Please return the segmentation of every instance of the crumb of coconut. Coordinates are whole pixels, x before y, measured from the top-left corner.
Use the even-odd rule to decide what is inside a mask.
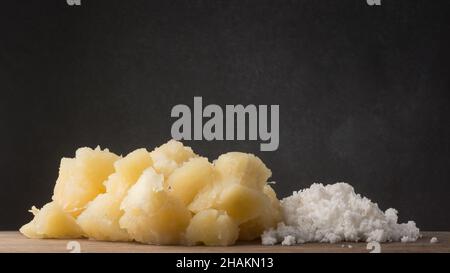
[[[271,231],[267,231],[263,234],[265,234],[265,236],[261,236],[262,244],[265,245],[275,245],[278,241],[276,237],[274,235],[273,229],[271,233]]]
[[[433,237],[430,239],[430,243],[433,244],[438,243],[439,242],[437,238],[438,237]]]
[[[289,235],[285,237],[281,244],[285,246],[289,246],[297,244],[296,243],[296,241],[294,236]]]
[[[348,245],[348,249],[349,247],[350,249],[354,247],[352,245]]]
[[[417,240],[417,238],[412,238],[408,236],[404,236],[401,238],[401,242],[404,243],[413,242]]]
[[[274,244],[283,241],[286,236],[293,236],[297,243],[315,242],[334,243],[349,241],[355,242],[362,241],[369,242],[373,241],[380,242],[394,241],[411,242],[419,238],[420,232],[413,220],[406,223],[398,223],[397,211],[391,207],[384,212],[379,209],[378,205],[367,198],[355,193],[354,188],[346,183],[339,183],[328,185],[319,184],[315,183],[309,188],[296,192],[281,201],[282,211],[284,222],[279,223],[277,227],[264,232],[261,237],[263,243]]]

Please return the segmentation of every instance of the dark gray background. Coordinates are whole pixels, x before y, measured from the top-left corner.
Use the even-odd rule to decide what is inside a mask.
[[[244,141],[186,142],[198,152],[213,159],[219,154],[233,150],[255,152],[272,169],[277,191],[281,198],[316,181],[328,183],[344,180],[354,185],[357,191],[378,202],[381,208],[396,207],[400,212],[400,220],[414,219],[423,230],[450,230],[449,169],[449,84],[450,60],[448,36],[450,31],[446,1],[382,0],[382,7],[369,7],[364,0],[235,1],[82,1],[81,7],[68,7],[64,1],[11,1],[3,2],[0,11],[0,149],[0,229],[16,229],[31,218],[27,210],[34,204],[41,206],[50,200],[61,156],[73,156],[76,147],[101,145],[123,155],[139,147],[152,148],[170,139],[171,107],[180,103],[192,105],[194,95],[203,96],[204,104],[280,104],[280,146],[277,152],[259,152],[259,142]]]

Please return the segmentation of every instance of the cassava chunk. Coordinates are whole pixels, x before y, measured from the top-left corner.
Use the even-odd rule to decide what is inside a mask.
[[[269,203],[268,197],[264,195],[262,191],[258,191],[242,185],[233,183],[229,184],[216,183],[215,183],[206,187],[196,196],[194,200],[189,206],[189,210],[196,213],[206,209],[212,208],[226,211],[230,217],[232,217],[239,224],[255,218],[259,216],[262,213],[265,202]]]
[[[180,166],[183,162],[187,161],[191,158],[197,156],[190,147],[183,146],[182,142],[171,140],[157,148],[150,153],[153,161],[153,167],[155,171],[164,175],[166,180],[174,170]]]
[[[115,173],[111,175],[105,183],[107,193],[108,192],[123,197],[131,186],[136,182],[142,173],[145,169],[152,165],[152,160],[149,152],[146,149],[142,148],[134,151],[130,153],[125,157],[115,162],[114,166],[115,170]]]
[[[213,181],[200,190],[193,200],[188,206],[189,210],[194,213],[197,213],[203,210],[212,208],[216,206],[217,201],[221,194],[223,190],[224,186],[221,182],[217,181]]]
[[[281,213],[281,209],[279,201],[276,196],[275,191],[269,185],[265,185],[263,191],[264,193],[270,201],[264,203],[263,209],[261,215],[255,218],[243,223],[239,226],[240,230],[239,236],[239,240],[253,240],[259,238],[263,231],[277,226],[278,222],[282,221]]]
[[[273,221],[276,223],[272,226],[274,226],[279,222],[282,220],[281,211],[281,206],[280,202],[277,197],[276,193],[273,188],[269,185],[265,185],[263,189],[263,193],[268,197],[270,201],[270,204],[269,209],[272,211],[269,214],[273,216]]]
[[[228,214],[231,217],[239,223],[242,223],[251,219],[255,218],[261,214],[265,202],[268,202],[268,198],[261,192],[238,184],[232,184],[224,188],[216,202],[214,208],[218,209],[225,210]]]
[[[238,237],[239,229],[237,224],[226,212],[213,209],[207,209],[196,214],[191,220],[186,230],[186,240],[189,245],[194,245],[200,243],[210,246],[225,246],[234,244]]]
[[[271,176],[271,172],[260,159],[252,154],[237,152],[230,152],[220,156],[214,163],[216,169],[219,174],[222,181],[228,183],[237,183],[260,191],[266,183],[267,179]]]
[[[64,211],[68,212],[76,216],[84,209],[87,203],[95,198],[99,194],[105,191],[103,183],[114,170],[113,164],[119,157],[113,153],[109,152],[108,149],[102,150],[98,147],[94,150],[90,148],[85,147],[77,149],[75,158],[63,158],[60,165],[59,176],[56,182],[52,199],[60,205]]]
[[[164,187],[164,175],[156,173],[150,166],[142,175],[137,182],[131,187],[121,205],[124,214],[120,220],[120,226],[127,230],[131,238],[139,242],[151,244],[179,244],[182,240],[183,234],[191,218],[191,214],[180,200],[168,194]]]
[[[77,223],[81,226],[83,230],[89,237],[97,240],[118,241],[128,241],[129,237],[126,231],[119,226],[119,220],[123,213],[120,209],[121,198],[111,193],[105,193],[97,196],[95,200],[90,203],[87,208],[77,219]]]
[[[169,188],[169,190],[172,194],[174,196],[180,200],[186,205],[190,204],[199,191],[211,182],[214,178],[214,170],[212,164],[210,164],[206,158],[199,157],[197,158],[193,158],[186,162],[180,167],[173,172],[170,176],[167,183]]]
[[[30,238],[79,238],[83,236],[83,232],[82,231],[71,214],[64,211],[57,202],[51,202],[43,206],[41,211],[34,207],[29,211],[34,214],[34,219],[20,229],[21,233]]]

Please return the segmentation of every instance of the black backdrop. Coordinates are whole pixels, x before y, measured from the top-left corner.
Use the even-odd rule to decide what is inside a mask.
[[[346,181],[354,185],[357,191],[378,202],[381,208],[396,207],[400,213],[400,220],[414,219],[423,230],[450,230],[449,101],[450,44],[447,39],[450,32],[448,1],[382,0],[382,6],[368,6],[364,0],[236,1],[117,1],[81,0],[81,6],[68,6],[65,1],[2,1],[0,12],[0,126],[0,229],[16,229],[31,217],[26,211],[33,204],[41,206],[50,199],[61,156],[73,156],[76,147],[102,145],[122,155],[138,147],[152,148],[170,139],[171,107],[180,103],[192,105],[194,95],[203,96],[204,104],[280,104],[280,146],[277,152],[259,152],[259,141],[189,141],[185,143],[212,159],[225,151],[238,150],[257,153],[272,170],[277,192],[283,197],[316,181],[327,183]]]

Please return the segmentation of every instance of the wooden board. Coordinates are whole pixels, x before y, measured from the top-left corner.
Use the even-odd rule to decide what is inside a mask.
[[[279,245],[271,246],[264,246],[257,242],[240,243],[234,246],[224,247],[212,247],[198,246],[194,247],[178,246],[165,246],[145,245],[136,243],[114,242],[103,242],[84,239],[78,239],[73,241],[79,242],[81,252],[123,252],[168,253],[172,252],[185,253],[207,252],[212,253],[243,253],[247,252],[252,253],[271,253],[275,252],[294,253],[302,253],[313,252],[317,253],[340,252],[371,252],[367,248],[367,243],[350,243],[352,242],[333,244],[321,243],[311,243],[293,246],[283,246]],[[67,248],[68,243],[72,240],[38,239],[29,239],[15,231],[8,231],[4,232],[0,232],[0,252],[70,252]],[[423,232],[423,237],[416,242],[412,243],[385,243],[381,244],[381,252],[445,252],[450,253],[450,232]],[[437,237],[440,242],[433,244],[430,243],[430,237]]]

